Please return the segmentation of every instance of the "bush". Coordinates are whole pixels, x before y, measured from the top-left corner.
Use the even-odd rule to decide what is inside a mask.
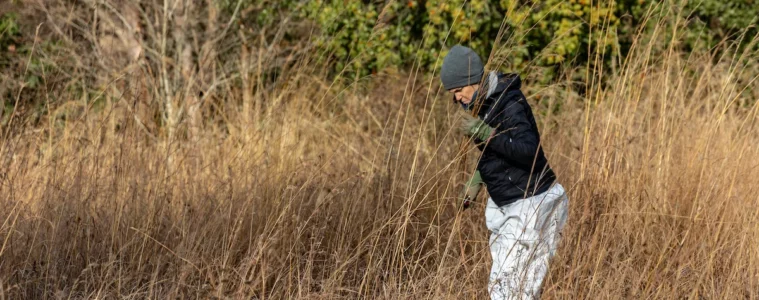
[[[688,15],[690,22],[686,45],[691,49],[699,42],[704,42],[706,47],[711,48],[724,39],[731,40],[738,39],[740,34],[745,32],[748,41],[757,34],[757,30],[756,26],[759,13],[759,5],[750,0],[734,0],[730,1],[708,0],[702,1],[690,2],[685,6],[685,11]]]
[[[372,1],[319,0],[308,2],[301,15],[315,24],[323,33],[318,43],[328,58],[334,62],[334,72],[363,76],[389,68],[420,66],[431,72],[440,57],[451,46],[459,43],[468,45],[485,57],[498,39],[503,46],[493,52],[509,67],[518,71],[531,65],[547,67],[549,79],[557,68],[584,65],[596,53],[603,54],[603,62],[608,64],[616,57],[626,55],[636,30],[647,12],[675,8],[679,6],[640,0],[625,0],[599,3],[586,0],[548,0],[544,1],[510,0],[493,1],[481,0],[428,0],[390,1],[385,5]],[[681,15],[691,22],[682,46],[690,49],[705,38],[709,47],[723,39],[735,39],[740,31],[748,27],[748,34],[756,33],[755,24],[759,8],[746,1],[726,1],[708,0],[699,2],[690,2],[681,8]],[[504,35],[498,38],[501,27]]]
[[[3,52],[8,51],[8,47],[13,45],[16,39],[20,34],[18,25],[16,21],[17,17],[16,14],[9,13],[7,14],[0,15],[0,48]]]

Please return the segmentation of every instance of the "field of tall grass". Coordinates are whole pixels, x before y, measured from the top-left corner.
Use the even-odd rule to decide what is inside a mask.
[[[156,70],[139,63],[112,72],[94,101],[75,88],[84,78],[41,78],[44,88],[63,90],[64,104],[48,108],[34,127],[14,114],[3,129],[0,144],[0,299],[224,298],[247,299],[485,299],[490,261],[483,211],[486,196],[482,194],[472,209],[460,211],[458,196],[465,172],[471,171],[478,152],[454,133],[456,107],[434,77],[412,71],[382,74],[345,86],[327,80],[316,61],[304,57],[262,89],[261,65],[271,63],[264,51],[240,46],[236,65],[218,72],[223,78],[213,81],[215,102],[191,93],[185,84],[168,91],[169,81],[181,84],[182,68]],[[726,42],[719,53],[707,50],[684,53],[677,48],[678,25],[656,19],[636,40],[630,53],[613,71],[596,64],[565,71],[586,73],[587,82],[559,80],[549,85],[531,84],[529,73],[524,91],[533,106],[549,160],[570,196],[570,214],[562,242],[543,288],[544,299],[759,299],[759,114],[756,47],[739,48]],[[181,107],[184,113],[158,127],[151,121],[168,107]],[[492,52],[491,69],[508,58],[508,42]],[[192,123],[193,107],[213,121]],[[199,101],[183,106],[157,104]],[[59,53],[61,61],[78,53]]]

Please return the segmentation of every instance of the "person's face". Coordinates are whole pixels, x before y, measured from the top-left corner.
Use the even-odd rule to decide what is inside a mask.
[[[466,86],[449,90],[452,94],[453,92],[455,100],[466,105],[471,104],[473,96],[476,90],[478,89],[479,85],[470,85]]]

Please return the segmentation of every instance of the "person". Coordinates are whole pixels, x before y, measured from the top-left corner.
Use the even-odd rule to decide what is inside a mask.
[[[485,73],[483,64],[479,56],[470,48],[458,45],[450,49],[443,62],[440,76],[444,88],[453,94],[454,102],[460,104],[464,110],[461,114],[458,130],[470,138],[482,152],[476,170],[470,180],[466,183],[462,197],[466,204],[475,199],[482,185],[486,185],[489,196],[485,210],[486,225],[491,233],[489,241],[492,263],[488,286],[491,299],[537,299],[540,295],[541,284],[548,271],[549,260],[555,253],[563,226],[567,219],[568,198],[564,189],[558,182],[543,152],[540,136],[531,108],[521,90],[521,78],[515,74],[506,74],[495,71]]]

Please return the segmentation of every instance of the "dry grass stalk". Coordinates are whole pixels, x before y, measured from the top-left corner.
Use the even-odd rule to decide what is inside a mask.
[[[389,88],[403,85],[403,79],[389,78],[370,93],[336,93],[316,77],[284,75],[273,89],[254,89],[269,101],[260,107],[262,122],[249,127],[251,107],[235,112],[254,101],[252,63],[262,64],[260,51],[244,52],[237,66],[242,69],[243,89],[221,79],[237,76],[211,67],[214,63],[184,61],[169,35],[168,13],[158,5],[141,17],[164,25],[143,31],[145,51],[161,61],[142,67],[128,83],[118,77],[107,84],[127,90],[108,107],[79,118],[50,118],[44,126],[4,138],[0,143],[0,298],[194,298],[289,299],[293,298],[452,299],[485,298],[488,267],[487,235],[478,206],[463,215],[457,209],[458,183],[452,160],[460,154],[449,118],[456,108],[431,88],[419,95]],[[631,56],[606,84],[592,84],[584,97],[571,92],[568,83],[525,90],[539,113],[556,109],[547,103],[561,103],[560,113],[540,115],[547,154],[570,194],[571,215],[562,245],[544,289],[545,298],[756,298],[759,285],[756,245],[759,240],[759,184],[759,136],[756,129],[759,106],[746,96],[756,90],[756,53],[746,52],[713,60],[705,53],[656,55],[645,45],[637,44]],[[162,103],[187,103],[195,94],[184,92],[209,83],[228,96],[214,107],[220,119],[202,126],[203,137],[188,143],[169,134],[154,134],[128,108],[144,102],[159,117]],[[298,66],[308,70],[309,60],[303,59]],[[196,64],[185,70],[174,64]],[[199,65],[204,75],[192,74]]]

